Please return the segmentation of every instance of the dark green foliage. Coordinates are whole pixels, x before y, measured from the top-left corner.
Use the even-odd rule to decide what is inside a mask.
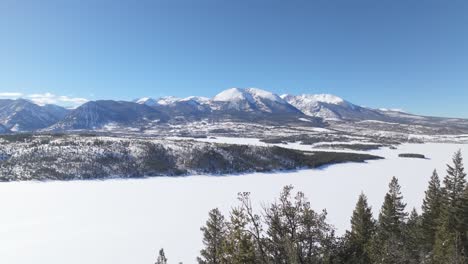
[[[422,260],[426,259],[425,251],[424,253],[423,248],[423,243],[422,245],[423,238],[423,234],[421,228],[422,225],[421,220],[421,216],[419,216],[415,208],[413,208],[406,223],[404,233],[403,235],[404,239],[405,250],[406,256],[406,263],[413,264],[417,264],[422,263]]]
[[[243,145],[214,144],[191,141],[163,141],[151,139],[137,139],[84,136],[72,134],[68,135],[26,135],[19,141],[12,143],[0,139],[0,153],[6,158],[0,162],[0,181],[33,180],[44,180],[99,179],[111,177],[122,177],[126,178],[163,175],[167,176],[206,173],[215,175],[231,173],[264,172],[275,170],[288,170],[308,167],[313,168],[324,165],[345,162],[362,162],[380,157],[370,155],[349,153],[315,152],[306,152],[276,147],[263,147]]]
[[[337,249],[333,229],[326,221],[326,212],[318,213],[312,210],[303,193],[299,192],[292,198],[292,187],[286,186],[280,196],[279,200],[264,209],[263,216],[256,215],[253,211],[248,193],[243,193],[239,195],[241,206],[232,210],[230,222],[225,222],[218,210],[210,212],[209,219],[206,226],[202,228],[205,248],[201,251],[201,257],[198,258],[199,263],[234,263],[238,264],[253,263],[335,263]]]
[[[462,199],[462,219],[461,221],[462,225],[460,226],[461,232],[461,237],[463,244],[464,248],[462,249],[466,259],[468,256],[468,185],[467,185],[463,194]]]
[[[425,155],[420,154],[408,153],[401,153],[403,154],[399,154],[398,156],[404,158],[415,158],[424,159],[426,158]]]
[[[146,143],[145,146],[145,154],[142,158],[143,169],[145,172],[145,174],[151,174],[158,175],[165,172],[169,172],[169,174],[174,174],[176,170],[176,166],[175,159],[170,153],[164,146],[160,144]]]
[[[460,149],[454,155],[452,160],[454,164],[450,165],[447,165],[447,175],[444,179],[444,189],[446,194],[448,205],[455,208],[460,204],[460,198],[465,188],[466,180],[465,181],[466,174],[464,170],[463,160]]]
[[[421,240],[423,248],[425,255],[430,259],[433,253],[432,250],[434,246],[436,234],[439,222],[439,218],[441,214],[442,206],[442,192],[438,175],[436,170],[434,170],[425,193],[425,197],[423,201],[422,207],[421,224],[422,240]]]
[[[454,154],[452,161],[453,165],[447,165],[447,174],[443,181],[444,185],[442,189],[442,209],[438,229],[436,235],[436,240],[434,248],[434,259],[436,263],[463,263],[468,260],[467,252],[465,252],[466,238],[466,225],[464,217],[464,209],[466,206],[464,198],[464,193],[466,186],[466,174],[464,170],[463,159],[460,150]]]
[[[371,259],[370,250],[370,244],[371,240],[375,233],[375,221],[373,218],[371,210],[367,202],[367,197],[362,193],[360,195],[351,219],[351,229],[346,235],[346,253],[349,264],[350,263],[362,264],[369,263]]]
[[[318,213],[314,212],[310,207],[310,203],[306,200],[304,194],[300,192],[293,198],[291,198],[292,186],[286,186],[280,196],[279,201],[272,204],[265,211],[266,237],[268,238],[267,251],[272,262],[279,263],[317,263],[321,261],[325,261],[330,258],[329,251],[332,244],[333,235],[332,228],[326,222],[326,212]]]
[[[248,223],[248,219],[244,207],[240,207],[238,208],[234,208],[231,212],[230,220],[227,225],[228,227],[228,233],[226,237],[226,241],[224,249],[226,253],[226,263],[245,264],[255,264],[257,259],[255,245],[252,234],[247,230]]]
[[[225,249],[226,245],[227,225],[224,217],[218,209],[214,209],[209,212],[209,218],[206,223],[206,226],[202,227],[201,230],[203,233],[203,238],[204,250],[203,248],[200,253],[202,255],[197,259],[199,264],[211,264],[226,263],[225,255],[226,257]]]
[[[377,231],[372,243],[372,258],[374,262],[381,263],[403,263],[406,258],[406,254],[404,240],[404,230],[407,213],[405,213],[406,204],[404,203],[397,178],[393,177],[389,185],[389,190],[385,196],[383,204],[379,215]]]

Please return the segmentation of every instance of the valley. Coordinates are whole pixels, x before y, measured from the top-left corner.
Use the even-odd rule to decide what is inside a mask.
[[[0,184],[0,209],[2,213],[0,229],[0,258],[3,263],[27,264],[32,262],[60,264],[66,259],[69,264],[94,263],[112,263],[116,264],[139,263],[153,263],[156,252],[162,247],[174,262],[192,263],[202,247],[200,227],[206,222],[208,210],[217,207],[226,214],[236,204],[237,193],[244,191],[251,192],[255,210],[261,210],[261,204],[272,202],[284,185],[294,185],[296,190],[303,191],[310,200],[313,209],[319,211],[326,208],[328,213],[327,220],[337,228],[338,236],[350,227],[349,219],[359,194],[365,192],[376,218],[392,175],[398,177],[408,211],[415,206],[418,212],[433,169],[437,169],[442,177],[453,153],[461,148],[464,157],[468,156],[468,144],[434,143],[419,144],[403,143],[393,150],[387,147],[367,153],[386,158],[365,163],[346,163],[314,169],[285,172],[255,173],[217,177],[206,175],[186,177],[159,177],[144,179],[113,179],[104,181],[92,180],[83,181],[12,182]],[[423,153],[428,159],[407,159],[397,157],[401,153]],[[17,254],[19,249],[29,254]],[[251,143],[242,139],[237,143]],[[307,147],[298,143],[297,147]],[[236,143],[232,137],[229,142]],[[78,254],[78,250],[87,254]]]

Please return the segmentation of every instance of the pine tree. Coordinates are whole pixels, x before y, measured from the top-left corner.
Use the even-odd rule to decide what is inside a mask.
[[[367,197],[362,193],[360,195],[351,219],[351,231],[347,235],[347,242],[346,249],[347,253],[350,263],[360,263],[364,264],[370,262],[370,258],[369,249],[371,238],[373,237],[375,230],[375,221],[373,218],[372,213],[367,201]]]
[[[379,263],[404,263],[407,257],[404,245],[404,226],[407,215],[405,211],[406,204],[402,201],[403,199],[397,178],[393,177],[389,185],[389,190],[385,197],[379,216],[377,232],[372,242],[372,257],[374,262]]]
[[[160,249],[157,259],[155,263],[156,264],[167,264],[167,259],[164,252],[164,249]]]
[[[466,174],[464,170],[463,161],[461,151],[457,151],[452,158],[453,165],[447,165],[447,174],[444,180],[444,186],[442,189],[442,208],[438,228],[436,235],[436,240],[434,248],[434,259],[436,263],[451,263],[460,264],[467,260],[464,251],[464,235],[466,232],[464,225],[463,209],[464,205],[463,198],[463,193],[466,187]]]
[[[462,155],[460,150],[454,154],[452,161],[453,161],[453,165],[447,165],[447,175],[444,179],[444,188],[446,192],[448,203],[447,205],[453,208],[458,207],[461,201],[460,199],[464,191],[466,183],[466,174],[464,170],[463,160]]]
[[[203,233],[203,243],[205,248],[200,251],[201,257],[197,258],[198,263],[203,264],[214,264],[225,263],[225,255],[224,250],[226,238],[226,234],[227,230],[225,219],[221,212],[217,208],[209,211],[209,218],[206,223],[206,226],[202,227],[201,230]]]
[[[292,186],[285,186],[280,196],[279,201],[272,204],[266,208],[264,214],[266,230],[266,248],[270,259],[269,263],[330,263],[334,256],[335,239],[332,227],[326,223],[326,211],[318,213],[311,209],[310,204],[307,200],[302,192],[298,192],[294,198],[291,197],[292,190]]]
[[[442,193],[440,185],[440,181],[436,170],[435,169],[428,184],[428,188],[425,193],[425,197],[423,201],[422,210],[421,220],[422,224],[422,238],[424,253],[429,259],[432,253],[432,249],[433,249],[440,216],[442,208],[441,209],[442,199]]]
[[[463,230],[461,235],[464,248],[464,256],[466,260],[468,257],[468,184],[465,188],[465,189],[464,193],[462,197],[462,212],[463,218],[461,222],[463,223],[461,229],[462,230]]]
[[[234,208],[231,212],[230,222],[228,224],[228,235],[226,236],[225,251],[227,255],[226,257],[227,263],[238,264],[253,264],[258,263],[256,258],[255,245],[253,238],[251,234],[247,229],[248,221],[244,207]]]
[[[415,264],[423,263],[424,257],[423,253],[421,241],[423,240],[423,232],[421,232],[422,224],[421,218],[414,207],[411,212],[407,222],[405,226],[405,232],[404,237],[405,249],[407,253],[406,258],[406,263],[410,263]]]

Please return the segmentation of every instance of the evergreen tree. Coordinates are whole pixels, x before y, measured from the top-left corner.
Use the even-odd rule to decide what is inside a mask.
[[[406,263],[417,264],[422,263],[425,258],[422,250],[423,246],[421,242],[423,239],[423,232],[421,232],[422,224],[422,220],[414,207],[411,212],[407,222],[405,226],[405,230],[404,239],[405,249],[407,253],[406,258]]]
[[[197,258],[199,264],[214,264],[225,263],[225,254],[224,250],[226,238],[226,234],[227,230],[225,219],[221,212],[217,208],[209,211],[209,218],[206,223],[206,226],[202,227],[201,230],[203,233],[203,243],[205,248],[200,251],[201,257]]]
[[[372,213],[367,201],[367,197],[362,193],[360,195],[351,219],[351,231],[347,235],[347,246],[346,244],[348,258],[351,263],[360,263],[364,264],[370,262],[370,256],[369,249],[371,238],[373,237],[375,230],[375,221],[373,218]]]
[[[456,208],[458,207],[461,201],[461,197],[464,191],[466,182],[466,174],[464,170],[463,160],[462,155],[460,150],[454,154],[452,161],[454,165],[447,165],[447,175],[444,179],[444,188],[446,193],[448,205],[449,207]]]
[[[230,222],[228,224],[228,233],[226,237],[225,249],[224,249],[227,255],[226,257],[227,263],[238,264],[253,264],[258,263],[256,259],[255,246],[252,235],[247,229],[248,219],[245,213],[244,208],[234,208],[231,212]]]
[[[393,177],[389,185],[389,190],[385,197],[384,202],[379,215],[377,232],[372,242],[372,257],[374,262],[379,263],[404,263],[407,258],[404,243],[404,226],[407,215],[405,211],[406,204],[402,201],[403,199],[397,178]]]
[[[466,187],[466,174],[464,170],[463,161],[461,151],[457,151],[452,158],[453,165],[447,165],[447,174],[444,180],[444,186],[442,189],[442,208],[438,228],[436,235],[436,240],[434,248],[434,259],[436,263],[449,263],[460,264],[467,260],[464,250],[464,244],[466,229],[464,221],[463,210],[464,204],[463,197],[463,193]]]
[[[287,185],[281,194],[278,202],[274,203],[269,207],[265,209],[266,239],[267,237],[266,248],[270,259],[270,263],[328,263],[334,258],[334,235],[332,227],[326,223],[326,211],[319,214],[312,210],[309,203],[302,192],[298,192],[294,198],[291,197],[292,187]]]
[[[167,264],[167,259],[164,252],[164,249],[160,249],[157,259],[155,263],[156,264]]]
[[[464,248],[464,256],[466,260],[468,257],[468,184],[465,188],[465,189],[464,193],[462,197],[462,208],[463,218],[461,222],[463,223],[461,228],[462,232],[461,237],[462,235],[462,240]]]
[[[428,184],[428,188],[425,193],[425,197],[423,201],[421,218],[422,226],[421,228],[424,253],[429,259],[432,254],[432,250],[434,246],[437,229],[442,208],[442,194],[439,177],[435,169]]]

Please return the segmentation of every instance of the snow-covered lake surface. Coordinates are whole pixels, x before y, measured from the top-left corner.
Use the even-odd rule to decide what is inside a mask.
[[[208,211],[217,206],[225,212],[235,205],[237,193],[241,191],[250,191],[257,207],[274,199],[285,185],[291,184],[306,194],[315,209],[327,208],[329,221],[334,224],[341,235],[349,225],[349,219],[360,191],[366,193],[376,215],[380,207],[390,179],[393,175],[399,178],[408,210],[415,206],[419,209],[432,170],[437,167],[442,177],[445,173],[445,165],[456,150],[462,149],[464,156],[468,158],[468,144],[426,144],[408,144],[400,146],[397,150],[384,149],[369,152],[383,156],[387,159],[361,164],[350,163],[330,166],[322,169],[297,171],[286,173],[259,173],[221,177],[207,176],[197,176],[174,178],[167,177],[133,180],[79,181],[67,182],[20,182],[0,184],[0,263],[19,264],[39,263],[56,264],[110,263],[115,264],[142,263],[153,263],[158,249],[164,247],[170,263],[194,263],[202,244],[200,228],[206,220]],[[426,155],[429,159],[408,159],[398,158],[398,153],[418,153]]]

